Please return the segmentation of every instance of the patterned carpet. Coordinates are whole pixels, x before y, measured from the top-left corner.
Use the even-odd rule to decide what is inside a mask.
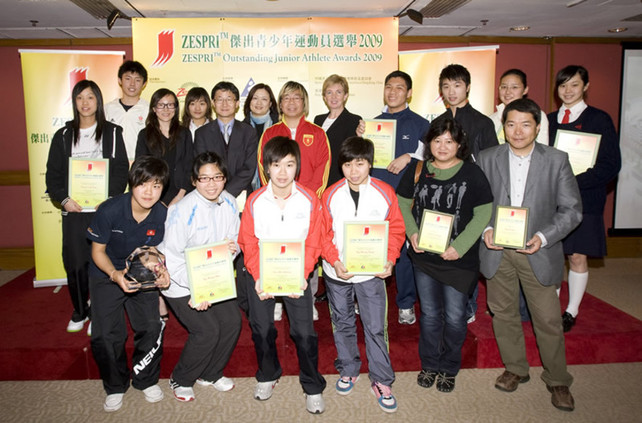
[[[236,378],[236,389],[227,393],[220,393],[209,387],[195,386],[197,400],[190,403],[180,403],[174,399],[165,379],[160,382],[166,398],[157,404],[148,404],[140,391],[132,389],[125,395],[123,408],[115,413],[105,413],[102,408],[104,393],[99,380],[73,381],[44,381],[0,382],[0,422],[138,422],[189,422],[193,421],[224,422],[478,422],[606,422],[630,423],[640,422],[642,414],[639,381],[642,376],[642,363],[587,365],[571,366],[570,370],[576,380],[571,390],[576,400],[576,410],[570,413],[557,410],[550,403],[550,395],[539,378],[541,368],[531,368],[531,381],[522,385],[514,393],[504,393],[492,387],[500,369],[463,369],[457,378],[455,391],[447,394],[417,386],[415,372],[398,373],[393,389],[400,405],[397,413],[389,415],[379,409],[370,390],[366,374],[359,380],[353,393],[345,398],[334,393],[335,375],[328,375],[328,387],[325,392],[326,410],[322,415],[310,415],[305,410],[305,401],[297,378],[293,376],[282,377],[270,400],[263,402],[251,399],[255,382],[254,378]]]

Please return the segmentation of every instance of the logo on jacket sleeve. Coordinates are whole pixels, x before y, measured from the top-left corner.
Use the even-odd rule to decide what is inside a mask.
[[[310,134],[304,134],[303,137],[303,141],[302,141],[305,146],[308,147],[312,145],[314,140],[314,135]]]
[[[172,57],[174,52],[174,30],[165,30],[158,33],[158,55],[154,62],[151,65],[151,67],[161,67],[165,65]]]

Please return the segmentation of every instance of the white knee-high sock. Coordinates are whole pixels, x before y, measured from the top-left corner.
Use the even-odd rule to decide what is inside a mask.
[[[566,311],[574,317],[576,317],[585,291],[587,286],[589,272],[581,273],[577,273],[573,271],[569,271],[568,277],[569,293],[569,302]]]

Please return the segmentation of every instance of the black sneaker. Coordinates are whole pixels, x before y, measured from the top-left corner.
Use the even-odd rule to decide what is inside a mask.
[[[417,382],[419,386],[426,388],[432,387],[435,382],[438,373],[434,371],[426,369],[422,369],[420,373],[418,374],[417,378]]]
[[[455,387],[455,377],[442,372],[440,372],[437,377],[436,386],[437,390],[441,392],[447,393],[453,391]]]

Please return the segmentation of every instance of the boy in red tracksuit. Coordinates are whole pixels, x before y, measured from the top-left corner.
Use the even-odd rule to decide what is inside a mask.
[[[249,197],[242,215],[238,242],[245,256],[245,266],[252,277],[247,286],[250,325],[259,367],[256,376],[258,382],[253,396],[259,400],[268,400],[282,372],[275,344],[277,333],[274,323],[274,298],[262,290],[260,283],[261,274],[259,240],[305,240],[305,253],[304,274],[307,279],[301,281],[302,296],[282,297],[289,319],[291,336],[296,346],[300,370],[300,382],[306,395],[306,409],[313,414],[322,413],[325,408],[322,393],[326,385],[325,380],[318,370],[318,338],[313,326],[312,295],[309,283],[311,274],[320,254],[321,236],[321,206],[318,198],[314,192],[294,181],[300,170],[301,162],[299,148],[295,141],[284,137],[274,137],[264,147],[263,162],[269,182]]]

